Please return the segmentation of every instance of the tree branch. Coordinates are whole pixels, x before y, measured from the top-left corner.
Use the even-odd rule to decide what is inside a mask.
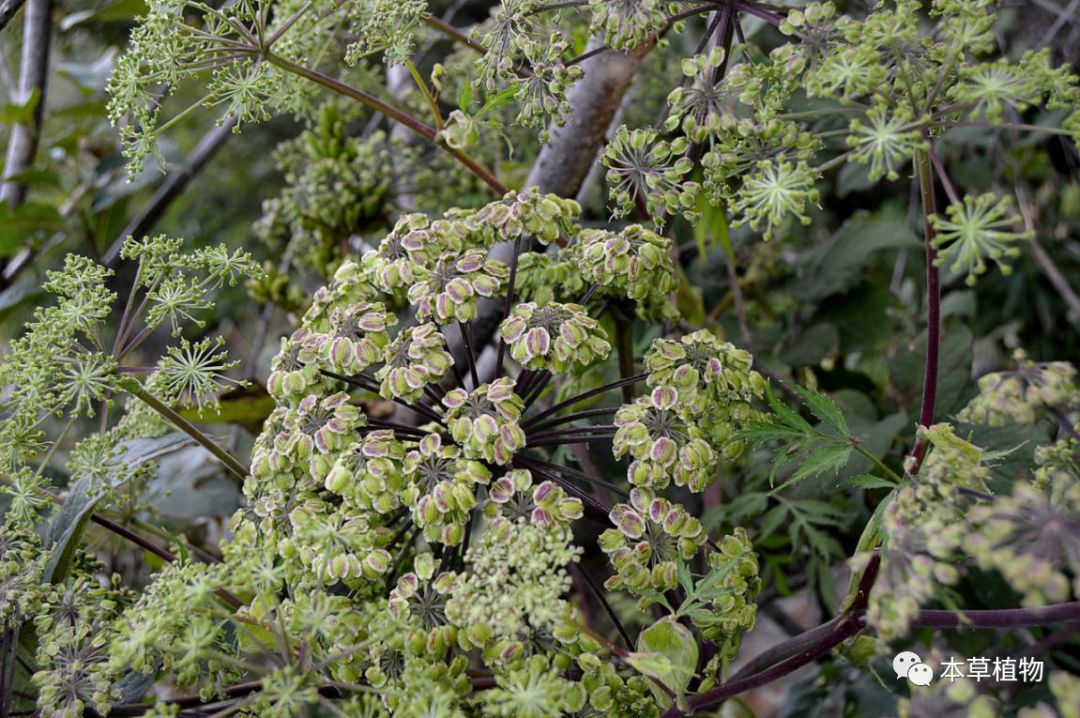
[[[2,0],[0,3],[0,31],[2,31],[8,24],[25,2],[25,0]]]
[[[25,198],[26,186],[20,182],[11,180],[31,166],[39,144],[47,83],[48,58],[50,45],[52,0],[29,0],[25,14],[19,85],[17,102],[26,103],[37,92],[37,99],[29,123],[18,123],[13,126],[9,140],[3,175],[3,183],[0,187],[0,201],[7,201],[11,209],[21,204]]]

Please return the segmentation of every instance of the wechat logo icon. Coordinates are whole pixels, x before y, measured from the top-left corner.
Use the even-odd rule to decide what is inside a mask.
[[[903,651],[895,656],[893,660],[893,668],[897,679],[905,678],[915,685],[922,686],[928,686],[933,678],[933,671],[928,664],[923,663],[919,655],[911,651]]]

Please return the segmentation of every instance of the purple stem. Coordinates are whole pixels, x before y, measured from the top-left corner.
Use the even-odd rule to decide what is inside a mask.
[[[603,408],[592,409],[565,415],[543,423],[530,427],[535,431],[539,431],[545,429],[595,416],[600,416],[612,414],[618,411],[618,407],[601,407]]]
[[[592,397],[628,384],[643,381],[647,378],[646,374],[642,373],[606,384],[583,393],[554,405],[532,417],[521,425],[523,429],[533,426],[541,420],[556,413],[564,408],[568,407]]]
[[[935,233],[929,218],[936,213],[932,161],[929,153],[921,153],[918,159],[919,185],[924,217],[924,241],[926,272],[927,306],[927,331],[922,402],[919,420],[919,426],[928,427],[933,423],[937,391],[939,368],[941,321],[940,315],[941,293],[939,272],[936,264],[937,252],[933,243]],[[913,450],[914,465],[910,471],[911,476],[917,474],[926,452],[926,441],[918,439]],[[924,137],[927,142],[931,141],[928,130],[924,129]]]
[[[503,313],[504,320],[509,317],[513,304],[517,270],[519,257],[521,252],[522,238],[518,236],[514,244],[513,254],[511,263],[506,296]],[[495,369],[495,376],[498,377],[502,375],[503,365],[503,360],[506,344],[505,339],[500,336]]]

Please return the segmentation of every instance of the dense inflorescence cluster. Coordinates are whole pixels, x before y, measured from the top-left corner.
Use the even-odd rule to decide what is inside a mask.
[[[339,582],[350,590],[358,616],[375,612],[379,593],[388,592],[391,612],[377,622],[398,626],[382,637],[373,625],[364,652],[349,662],[369,660],[362,671],[399,711],[415,710],[419,700],[431,700],[432,670],[441,675],[448,705],[466,705],[468,688],[460,679],[466,651],[478,648],[498,687],[479,698],[486,715],[556,715],[561,701],[605,713],[605,700],[558,672],[604,648],[576,629],[583,620],[576,605],[564,598],[572,587],[569,570],[580,555],[568,527],[598,505],[577,482],[588,476],[550,461],[545,448],[581,432],[614,433],[615,454],[632,453],[628,480],[647,487],[631,491],[631,505],[616,504],[596,516],[612,525],[602,542],[617,572],[608,588],[667,590],[692,566],[726,575],[724,586],[690,614],[695,623],[731,645],[755,622],[752,598],[758,589],[757,562],[743,533],[714,552],[701,525],[681,505],[658,494],[672,481],[700,493],[710,484],[720,452],[765,386],[746,354],[704,332],[681,340],[657,339],[647,361],[651,393],[616,410],[615,426],[555,428],[560,422],[529,417],[538,381],[579,374],[607,357],[611,349],[590,307],[597,297],[616,296],[649,308],[663,305],[669,282],[650,281],[669,268],[660,238],[640,227],[604,237],[576,225],[576,204],[533,191],[509,196],[474,211],[455,210],[437,219],[409,214],[360,263],[345,262],[331,283],[317,294],[299,329],[284,342],[268,386],[279,404],[256,445],[245,491],[251,508],[235,516],[231,556],[269,554],[276,574],[292,589],[333,595]],[[595,287],[580,303],[537,302],[526,280],[535,253],[520,251],[513,270],[485,253],[496,241],[517,238],[569,242],[556,253]],[[515,273],[522,281],[496,333],[519,370],[517,377],[476,378],[474,358],[455,361],[448,348],[472,337],[480,297],[504,296]],[[348,394],[357,389],[412,408],[420,426],[367,419]],[[387,309],[403,292],[413,300],[417,321],[397,330]],[[580,263],[600,241],[617,243],[598,265]]]
[[[336,706],[350,715],[565,715],[655,716],[669,704],[665,680],[681,693],[697,665],[661,669],[663,635],[715,642],[726,661],[755,621],[759,561],[743,529],[714,541],[669,487],[700,494],[712,484],[720,456],[737,457],[729,444],[765,388],[748,354],[706,332],[655,338],[645,358],[646,373],[599,385],[587,377],[613,353],[599,310],[613,302],[642,314],[664,311],[674,279],[665,239],[639,226],[616,232],[582,229],[576,203],[532,190],[437,218],[414,214],[402,218],[377,248],[340,266],[275,356],[266,386],[275,403],[242,473],[246,505],[232,517],[221,563],[203,564],[178,556],[139,594],[91,582],[97,568],[82,558],[49,584],[54,559],[36,562],[37,571],[10,568],[38,550],[32,527],[42,507],[40,476],[27,470],[15,479],[2,549],[0,606],[5,623],[33,614],[42,640],[35,681],[42,704],[64,706],[56,715],[77,715],[88,706],[103,713],[139,675],[169,674],[172,682],[210,702],[230,686],[254,677],[258,685],[242,705],[250,714],[287,716],[324,700],[326,690],[357,694]],[[60,389],[35,377],[30,361],[4,363],[26,396],[74,416],[99,411],[111,392],[127,391],[176,424],[170,405],[212,411],[232,366],[219,341],[177,339],[144,382],[133,381],[119,368],[134,330],[126,319],[115,351],[85,358],[71,348],[101,344],[95,330],[116,298],[99,287],[106,274],[88,261],[74,259],[49,284],[59,300],[15,347],[15,360],[63,346],[57,366],[69,370]],[[148,298],[135,312],[153,327],[189,324],[218,285],[258,275],[248,259],[214,250],[183,256],[173,239],[129,241],[124,255],[139,262],[139,283]],[[588,625],[584,607],[605,593],[625,590],[637,598],[643,622],[655,604],[688,623],[657,622],[628,654]],[[128,465],[107,440],[86,439],[69,459],[96,502],[123,482],[134,482],[163,447]],[[610,439],[615,459],[627,455],[628,503],[610,500],[607,490],[626,491],[561,458],[562,445]],[[581,583],[578,527],[585,520],[606,528],[599,541],[613,571],[604,588]],[[495,298],[499,320],[490,334],[504,363],[485,371],[475,357],[481,298]],[[555,301],[530,274],[557,264],[578,275],[579,301]],[[649,386],[640,398],[578,413],[576,403],[638,383]],[[516,244],[510,265],[487,254],[497,241]],[[396,414],[372,413],[372,398],[399,406]],[[149,417],[133,405],[119,426]],[[596,415],[614,415],[614,424],[582,422]],[[491,690],[476,691],[476,675],[486,676]],[[394,309],[411,297],[415,314]],[[66,501],[77,507],[84,495],[71,492]],[[166,700],[152,710],[170,715]]]

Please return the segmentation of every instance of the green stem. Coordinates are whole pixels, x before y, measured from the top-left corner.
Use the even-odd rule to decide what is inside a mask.
[[[132,379],[122,382],[122,387],[127,391],[138,398],[163,417],[192,438],[217,458],[235,475],[242,480],[248,475],[248,469],[235,458],[208,437],[193,424],[173,409],[157,398],[150,394],[136,381]]]
[[[875,455],[857,443],[852,443],[853,448],[859,453],[870,460],[879,468],[888,475],[888,477],[898,484],[902,482],[902,478],[885,464]]]
[[[406,65],[418,88],[424,97],[432,113],[433,118],[437,130],[442,131],[444,126],[441,114],[436,100],[415,65],[411,60],[407,60]]]

